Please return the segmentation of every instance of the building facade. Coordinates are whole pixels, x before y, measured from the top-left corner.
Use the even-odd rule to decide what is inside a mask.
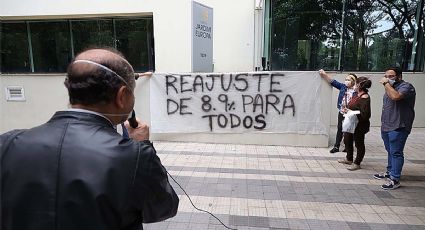
[[[424,59],[425,55],[424,18],[424,0],[380,1],[352,1],[342,0],[320,1],[260,0],[200,0],[196,1],[213,9],[213,72],[246,72],[263,70],[282,71],[316,71],[321,68],[338,73],[338,79],[350,72],[371,77],[375,85],[371,91],[373,107],[372,125],[379,126],[380,109],[383,91],[377,82],[387,66],[400,66],[405,72],[404,77],[415,84],[418,94],[416,127],[425,127],[425,113],[420,105],[425,98],[421,92],[425,87]],[[62,84],[67,65],[78,52],[90,46],[107,46],[114,47],[123,52],[138,72],[148,71],[177,73],[192,72],[192,0],[177,0],[80,1],[47,0],[42,2],[3,0],[0,9],[0,75],[1,96],[0,109],[0,131],[34,126],[47,120],[54,110],[67,108],[67,96]],[[149,96],[148,83],[144,79],[139,83],[139,96]],[[25,101],[8,100],[10,93],[18,92],[22,87]],[[329,106],[327,123],[335,125],[336,108]],[[140,105],[137,111],[149,120],[149,108]],[[330,100],[331,89],[325,87],[330,93],[324,93],[324,100]],[[336,97],[333,91],[332,100]]]

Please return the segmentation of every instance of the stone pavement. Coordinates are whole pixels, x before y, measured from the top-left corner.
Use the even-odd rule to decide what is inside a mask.
[[[337,159],[346,157],[344,152],[329,154],[329,148],[217,144],[170,142],[158,142],[154,143],[162,161],[169,172],[187,192],[197,207],[207,210],[215,214],[228,226],[237,229],[377,229],[425,229],[425,129],[414,129],[408,139],[405,149],[405,163],[400,188],[390,191],[381,190],[380,186],[386,181],[374,179],[372,175],[385,169],[387,156],[381,140],[379,128],[373,128],[366,136],[366,154],[361,170],[349,172],[344,165],[337,163]],[[145,225],[145,229],[151,230],[216,229],[226,229],[208,214],[195,210],[180,188],[172,181],[173,186],[181,199],[178,213],[175,217],[163,222]]]

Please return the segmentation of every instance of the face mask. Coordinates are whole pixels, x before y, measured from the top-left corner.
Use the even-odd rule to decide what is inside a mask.
[[[351,83],[351,81],[347,81],[347,80],[344,82],[347,87],[350,87]]]
[[[392,86],[393,86],[396,81],[394,80],[396,79],[388,79],[389,84]]]

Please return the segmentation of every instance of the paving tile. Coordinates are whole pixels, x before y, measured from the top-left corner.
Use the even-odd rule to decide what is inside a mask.
[[[370,230],[371,228],[368,224],[364,223],[348,222],[347,223],[348,225],[351,229],[356,230]]]
[[[388,225],[390,229],[391,230],[411,230],[410,226],[406,225],[392,224],[390,225]]]
[[[425,129],[413,129],[406,146],[406,156],[402,179],[402,187],[392,191],[385,191],[379,188],[385,181],[373,180],[372,175],[385,169],[387,155],[382,144],[379,128],[372,127],[365,140],[367,153],[361,170],[350,172],[342,165],[335,162],[339,157],[343,157],[345,153],[329,154],[329,148],[313,148],[282,146],[215,144],[172,142],[156,142],[158,154],[167,169],[193,199],[196,205],[217,214],[224,223],[239,229],[367,229],[425,229],[425,167],[425,157],[423,153],[425,136]],[[159,223],[143,225],[147,229],[226,229],[209,215],[195,210],[190,204],[181,189],[172,181],[172,185],[181,198],[178,216]]]
[[[215,217],[211,216],[209,218],[209,224],[220,224],[220,222],[226,225],[229,225],[230,223],[230,216],[228,215],[224,215],[216,214]],[[218,221],[217,219],[218,217]]]
[[[190,223],[203,224],[208,224],[209,222],[210,215],[205,213],[193,213],[191,216]]]
[[[292,229],[309,229],[309,226],[306,220],[302,219],[288,219],[289,228]]]
[[[327,222],[328,225],[330,230],[351,230],[351,229],[347,222],[328,221]]]
[[[172,230],[187,230],[189,228],[190,224],[188,223],[183,223],[173,222],[175,223],[171,223],[169,224],[167,229]]]
[[[230,225],[241,226],[249,226],[249,217],[247,216],[238,216],[230,215],[229,220]]]
[[[289,228],[289,224],[287,219],[270,218],[269,221],[269,226],[272,228],[279,229],[277,228],[287,229]]]
[[[252,227],[264,227],[268,228],[270,226],[269,222],[269,218],[265,217],[253,216],[249,216],[248,223],[249,226]]]
[[[158,222],[160,223],[144,224],[144,228],[142,229],[149,230],[166,230],[168,228],[169,222]]]
[[[370,229],[375,230],[390,230],[389,226],[386,224],[369,224]]]
[[[226,229],[224,226],[220,225],[219,225],[212,224],[208,225],[208,228],[204,228],[202,229],[211,230],[221,230]]]
[[[174,217],[170,219],[174,222],[178,222],[189,223],[191,218],[192,213],[180,212],[178,212],[175,217]]]
[[[326,221],[318,220],[308,219],[307,221],[307,225],[308,224],[310,229],[315,230],[320,230],[329,229],[329,226],[327,222]]]

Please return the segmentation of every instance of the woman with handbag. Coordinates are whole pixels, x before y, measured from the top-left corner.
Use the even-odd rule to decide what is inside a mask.
[[[371,87],[372,83],[367,77],[358,77],[356,85],[356,90],[357,94],[351,99],[347,106],[347,110],[359,111],[360,113],[356,115],[358,119],[358,123],[355,129],[354,133],[344,132],[344,142],[347,152],[346,159],[338,160],[339,164],[340,163],[351,165],[348,170],[352,171],[360,169],[360,165],[364,157],[365,153],[365,146],[364,142],[365,138],[365,134],[369,132],[370,124],[371,111],[370,102],[370,97],[367,90]],[[353,143],[354,141],[357,150],[357,154],[353,164]]]

